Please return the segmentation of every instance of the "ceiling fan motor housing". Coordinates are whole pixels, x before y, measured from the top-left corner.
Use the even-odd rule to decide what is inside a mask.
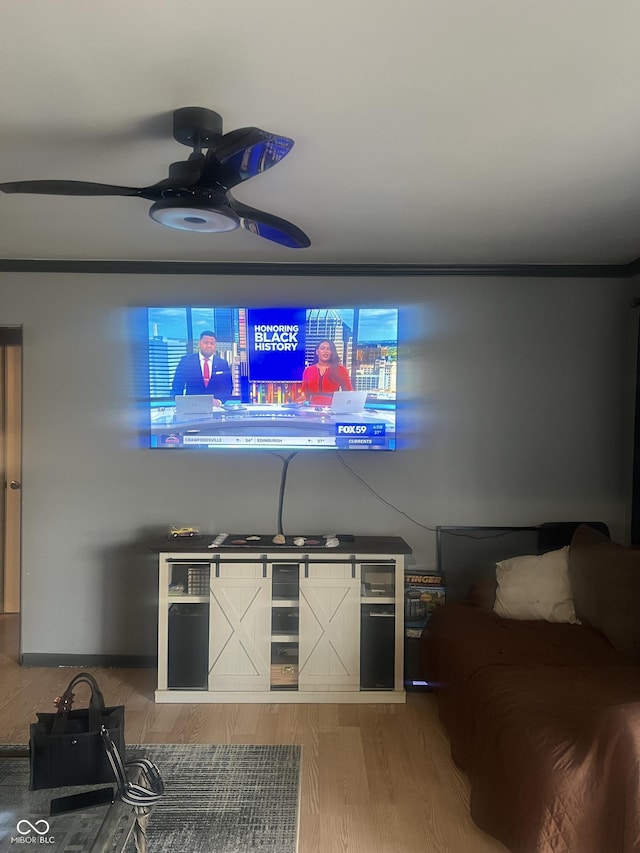
[[[173,135],[176,141],[188,147],[195,148],[199,147],[207,148],[222,136],[223,123],[220,115],[214,111],[199,107],[185,107],[174,110]]]

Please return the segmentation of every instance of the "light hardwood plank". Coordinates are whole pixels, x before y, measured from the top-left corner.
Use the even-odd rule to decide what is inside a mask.
[[[156,671],[147,669],[93,669],[109,704],[126,705],[126,740],[130,743],[215,743],[300,744],[303,748],[299,853],[505,853],[506,848],[477,828],[469,816],[469,786],[466,778],[451,762],[447,738],[438,718],[434,695],[409,693],[406,704],[341,705],[337,704],[155,704]],[[0,743],[28,743],[28,725],[35,720],[36,711],[53,709],[52,702],[78,670],[70,668],[26,668],[18,665],[18,615],[0,615]],[[78,694],[79,706],[85,694]]]

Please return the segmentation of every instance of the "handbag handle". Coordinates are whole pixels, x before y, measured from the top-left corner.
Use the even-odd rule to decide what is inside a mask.
[[[101,725],[101,734],[106,752],[117,784],[119,796],[122,801],[130,805],[135,806],[146,811],[160,800],[165,791],[164,782],[156,764],[145,758],[124,762],[119,750],[112,740],[106,727]],[[137,767],[148,787],[130,782],[127,777],[126,768]]]
[[[103,694],[94,677],[90,673],[82,672],[73,677],[62,695],[56,698],[55,703],[58,709],[52,725],[52,734],[60,734],[64,732],[68,714],[72,709],[74,697],[73,688],[82,683],[88,684],[92,690],[89,705],[89,725],[91,731],[99,731],[101,720],[101,716],[105,711],[105,702]]]

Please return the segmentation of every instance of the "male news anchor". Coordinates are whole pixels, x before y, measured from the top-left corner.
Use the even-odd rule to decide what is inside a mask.
[[[211,394],[214,398],[214,404],[219,406],[232,395],[232,379],[231,370],[227,361],[215,353],[217,342],[215,332],[206,330],[201,333],[199,341],[199,352],[186,355],[182,357],[176,369],[172,384],[172,396],[177,396],[199,394],[197,395]]]

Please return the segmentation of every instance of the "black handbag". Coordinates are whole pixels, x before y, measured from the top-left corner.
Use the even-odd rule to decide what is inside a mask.
[[[124,706],[106,707],[103,695],[94,677],[84,671],[73,678],[62,695],[55,700],[57,713],[37,713],[38,722],[30,724],[30,791],[55,787],[98,784],[113,781],[113,771],[103,741],[101,730],[104,725],[122,755],[125,750],[124,717]],[[73,710],[74,687],[83,682],[91,687],[91,698],[88,708]]]

